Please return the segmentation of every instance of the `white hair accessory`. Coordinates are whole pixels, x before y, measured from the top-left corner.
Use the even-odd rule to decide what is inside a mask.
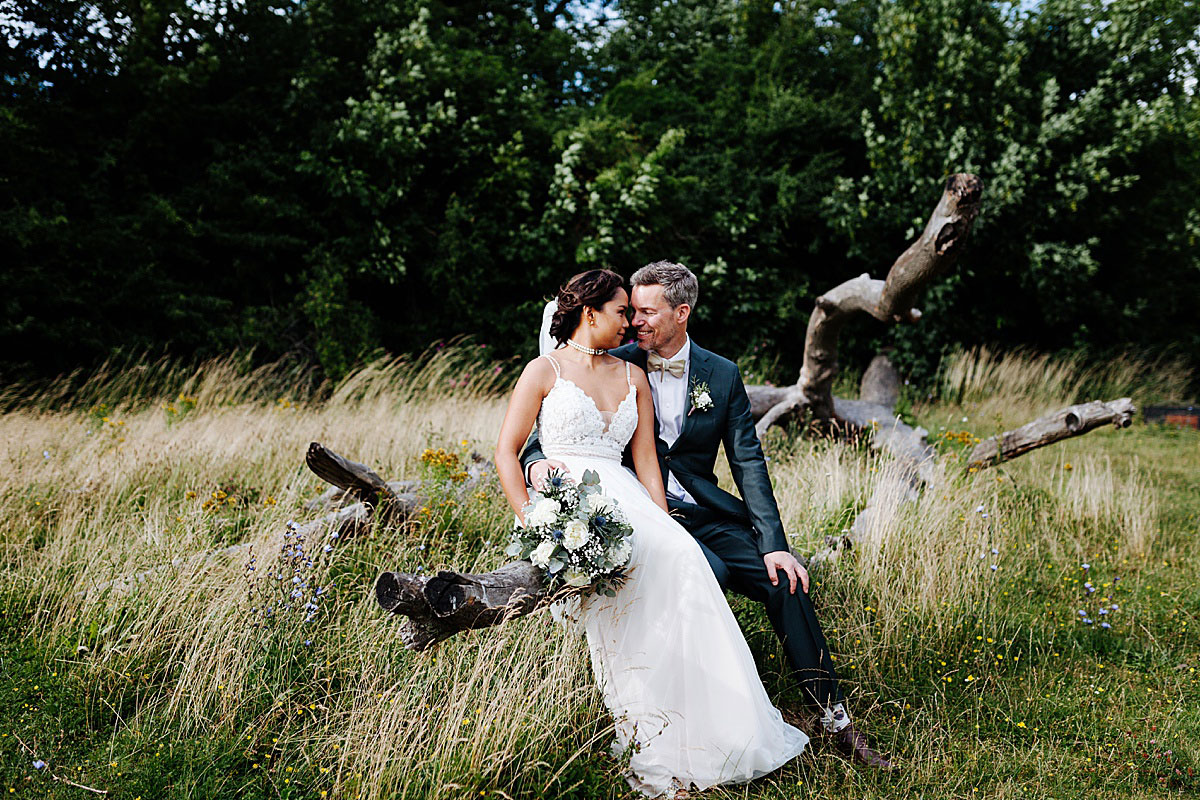
[[[544,355],[557,349],[557,343],[550,334],[550,329],[553,316],[557,310],[557,301],[552,299],[544,307],[539,335],[539,355]]]

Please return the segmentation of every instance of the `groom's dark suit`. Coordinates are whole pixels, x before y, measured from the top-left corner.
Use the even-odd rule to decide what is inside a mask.
[[[668,469],[697,503],[667,500],[678,521],[696,538],[722,586],[763,604],[802,686],[816,704],[825,707],[842,700],[827,644],[808,595],[798,588],[793,596],[786,575],[781,574],[778,586],[771,583],[762,558],[766,553],[789,550],[751,413],[750,404],[737,365],[690,342],[689,387],[706,383],[715,406],[706,412],[692,409],[689,389],[681,433],[670,447],[659,436],[659,422],[655,420],[656,447],[664,485],[668,486]],[[720,488],[714,471],[718,449],[723,444],[741,499]],[[647,353],[633,343],[608,352],[646,370]],[[523,467],[544,458],[535,430],[521,456]],[[633,468],[628,448],[625,454],[625,465]]]

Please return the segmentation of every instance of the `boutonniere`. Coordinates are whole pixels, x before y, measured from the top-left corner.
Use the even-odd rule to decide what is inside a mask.
[[[690,390],[691,407],[688,413],[689,417],[693,411],[707,412],[712,409],[714,405],[707,382],[694,382]]]

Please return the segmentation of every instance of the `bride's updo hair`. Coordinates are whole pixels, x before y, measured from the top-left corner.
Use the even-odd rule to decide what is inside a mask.
[[[585,308],[600,309],[616,295],[617,291],[624,287],[624,280],[616,273],[607,269],[594,269],[574,276],[559,289],[556,299],[557,309],[553,315],[550,327],[550,334],[561,346],[579,326]]]

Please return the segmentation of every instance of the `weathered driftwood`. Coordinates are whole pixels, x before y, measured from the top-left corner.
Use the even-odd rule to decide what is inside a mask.
[[[1016,429],[985,440],[975,447],[967,460],[967,467],[979,469],[1010,460],[1038,448],[1064,439],[1083,434],[1102,426],[1111,424],[1121,429],[1130,426],[1136,410],[1131,398],[1121,398],[1109,402],[1095,401],[1069,406],[1039,418]]]
[[[758,421],[770,410],[784,400],[792,386],[782,386],[750,384],[745,386],[748,397],[750,401],[752,418]]]
[[[806,407],[817,420],[834,418],[832,387],[838,368],[838,337],[845,322],[857,313],[866,313],[883,322],[915,322],[922,314],[913,305],[918,294],[930,281],[950,268],[962,250],[980,206],[983,182],[973,174],[955,174],[947,180],[942,197],[930,217],[923,232],[894,263],[884,280],[873,280],[867,273],[849,280],[818,297],[807,328],[803,364],[795,392],[788,392],[776,407],[767,412],[759,422],[760,436],[769,424],[778,424]]]
[[[307,450],[305,460],[310,469],[319,477],[350,494],[371,503],[381,503],[389,501],[394,498],[394,493],[383,479],[363,464],[350,461],[316,442],[311,442]]]
[[[897,504],[916,500],[921,487],[929,482],[936,467],[936,451],[926,441],[927,431],[922,428],[913,428],[892,414],[891,407],[861,400],[856,401],[834,398],[835,417],[855,429],[869,432],[872,449],[887,451],[895,456],[895,461],[881,473],[866,506],[856,517],[847,534],[827,538],[827,547],[811,556],[810,563],[814,564],[834,558],[868,530],[878,515],[891,512]]]
[[[540,573],[529,561],[516,561],[484,574],[467,574],[443,571],[428,577],[404,573],[384,572],[376,582],[376,597],[379,604],[388,611],[409,617],[400,632],[407,649],[424,650],[460,631],[494,626],[514,617],[524,615],[536,610],[545,598]]]
[[[901,378],[899,372],[887,356],[881,353],[873,358],[863,376],[860,385],[859,400],[865,402],[885,407],[890,411],[898,402],[901,389]]]

